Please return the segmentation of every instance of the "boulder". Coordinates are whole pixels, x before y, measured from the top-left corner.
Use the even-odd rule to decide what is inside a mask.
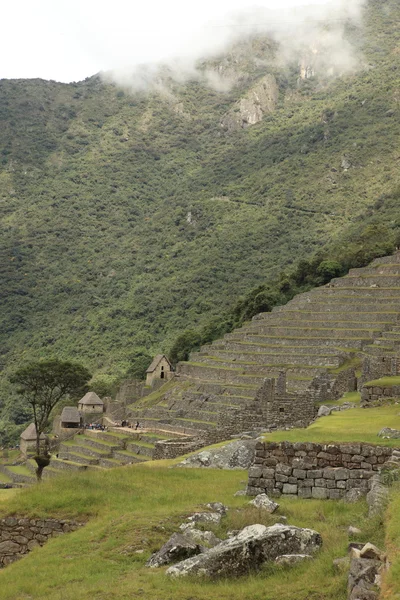
[[[289,554],[285,555],[281,555],[277,557],[276,556],[275,563],[279,565],[285,565],[283,566],[289,565],[298,564],[297,563],[312,559],[313,558],[311,555],[305,554]]]
[[[379,477],[375,478],[374,476],[371,483],[371,490],[367,494],[366,498],[369,509],[368,516],[372,517],[382,512],[387,504],[389,496],[389,489],[380,482]]]
[[[329,416],[331,412],[332,409],[329,407],[325,405],[323,405],[319,407],[317,415],[319,417],[325,416]]]
[[[377,435],[380,437],[392,439],[400,439],[400,430],[393,429],[388,427],[386,428],[381,429]]]
[[[160,550],[153,554],[147,562],[146,566],[154,568],[179,560],[185,559],[201,552],[203,549],[198,543],[184,535],[175,532],[168,541],[164,544]]]
[[[228,508],[220,502],[214,502],[210,503],[207,503],[205,506],[211,510],[220,514],[223,516],[225,516],[227,512]]]
[[[360,551],[360,556],[361,558],[377,560],[383,560],[384,556],[382,552],[374,545],[370,543],[366,543]]]
[[[254,506],[257,508],[263,509],[272,514],[279,508],[279,504],[273,501],[264,493],[257,495],[254,499],[249,502],[249,504]]]
[[[189,539],[198,544],[205,547],[213,547],[220,543],[221,543],[221,539],[217,538],[213,532],[209,531],[204,531],[194,528],[190,528],[185,531],[184,536]]]
[[[192,515],[187,519],[188,523],[203,523],[208,524],[219,525],[221,520],[222,515],[218,512],[199,512]]]
[[[362,489],[358,488],[353,488],[349,490],[348,490],[345,495],[344,497],[344,501],[350,503],[354,503],[365,497],[365,493]]]
[[[246,574],[259,568],[264,562],[273,561],[279,556],[286,554],[311,554],[318,550],[322,544],[321,536],[313,530],[278,524],[268,527],[259,524],[255,524],[244,528],[235,536],[223,541],[218,545],[203,553],[183,561],[169,568],[166,573],[173,577],[180,577],[190,575],[203,576],[207,578],[227,577]]]
[[[358,528],[353,526],[349,526],[348,529],[348,534],[349,536],[358,535],[362,533],[362,531]]]
[[[350,562],[350,570],[348,580],[348,588],[352,590],[356,585],[366,587],[374,585],[375,578],[381,565],[380,560],[375,560],[363,558],[352,558]]]
[[[364,587],[356,585],[352,590],[348,598],[348,600],[378,600],[378,593],[371,589],[368,589]]]
[[[250,440],[237,440],[211,450],[204,450],[191,455],[175,466],[180,467],[196,467],[217,468],[229,470],[232,469],[248,469],[251,465],[253,461],[255,449],[257,442],[254,438]]]

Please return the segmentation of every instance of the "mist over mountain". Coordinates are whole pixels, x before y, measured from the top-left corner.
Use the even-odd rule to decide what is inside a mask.
[[[400,224],[394,203],[387,201],[399,188],[399,9],[398,1],[371,1],[367,3],[334,3],[353,12],[318,24],[318,36],[311,39],[306,32],[316,28],[308,21],[304,31],[289,26],[277,33],[256,26],[248,35],[224,40],[224,49],[202,59],[196,55],[192,71],[165,64],[154,69],[141,68],[143,84],[130,73],[124,80],[114,73],[111,80],[96,75],[79,83],[65,84],[37,79],[0,80],[0,207],[3,227],[0,243],[1,303],[1,349],[3,422],[14,419],[7,375],[25,360],[55,355],[83,362],[96,375],[102,374],[112,379],[126,376],[137,354],[166,351],[181,330],[195,328],[222,317],[241,295],[333,242],[348,239],[371,223],[394,229]]]

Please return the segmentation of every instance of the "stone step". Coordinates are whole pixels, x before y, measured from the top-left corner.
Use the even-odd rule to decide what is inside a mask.
[[[131,464],[148,461],[150,457],[143,455],[139,455],[135,453],[129,451],[123,450],[115,450],[114,453],[114,458],[119,461],[123,464]]]
[[[348,275],[352,277],[357,277],[361,276],[363,277],[371,275],[400,275],[400,264],[387,263],[389,264],[382,264],[378,266],[372,267],[374,266],[360,268],[356,268],[350,269]]]
[[[75,452],[71,451],[65,452],[67,451],[59,451],[58,458],[64,461],[72,461],[73,463],[77,463],[85,465],[97,465],[99,462],[99,458],[93,458],[89,456]]]
[[[210,358],[220,359],[226,362],[231,362],[245,363],[251,360],[253,364],[267,365],[271,366],[278,365],[303,366],[303,365],[315,367],[332,367],[337,368],[343,363],[344,359],[337,355],[332,354],[328,356],[322,356],[318,353],[310,354],[305,354],[296,355],[296,354],[252,352],[238,352],[226,350],[225,351],[219,350],[213,353],[211,347],[209,353],[200,353],[190,356],[190,362],[201,362]]]
[[[359,327],[352,328],[343,326],[335,328],[328,325],[326,327],[320,326],[312,326],[308,327],[296,325],[288,326],[272,326],[254,322],[254,323],[241,332],[247,334],[252,334],[269,335],[270,337],[297,338],[310,338],[327,339],[345,337],[350,338],[361,339],[370,338],[379,333],[382,329],[375,326],[367,327],[364,323]]]
[[[244,374],[250,374],[261,375],[265,377],[277,377],[282,369],[286,370],[288,374],[311,376],[312,377],[321,372],[321,370],[325,368],[324,366],[311,366],[305,365],[299,366],[282,363],[274,365],[266,365],[255,362],[251,363],[238,360],[231,362],[212,357],[202,357],[201,363],[196,363],[204,366],[208,365],[220,369],[239,369]]]
[[[113,458],[101,458],[99,461],[99,465],[102,467],[107,469],[112,468],[121,467],[123,463],[117,459]]]
[[[232,341],[249,342],[258,344],[279,345],[283,348],[288,347],[292,348],[299,346],[304,346],[317,348],[348,348],[361,349],[364,344],[371,343],[371,337],[356,338],[347,336],[339,337],[301,337],[288,337],[284,338],[279,336],[273,337],[269,335],[264,335],[251,333],[245,334],[232,333],[226,335],[226,341]]]
[[[77,463],[73,461],[54,458],[52,458],[50,465],[52,469],[60,470],[79,471],[83,471],[87,470],[89,465],[85,464]]]
[[[336,361],[339,351],[334,347],[327,347],[321,348],[314,345],[301,345],[291,346],[287,345],[283,346],[278,343],[274,344],[258,344],[239,340],[235,341],[224,340],[221,344],[214,346],[215,345],[204,346],[201,352],[206,352],[211,355],[214,351],[233,352],[241,354],[246,353],[256,354],[261,353],[272,357],[282,355],[288,356],[301,360],[300,356],[318,357],[327,358],[331,358]],[[315,344],[315,339],[312,343]]]
[[[141,456],[146,456],[150,458],[152,458],[154,451],[154,445],[147,444],[144,442],[136,441],[138,442],[129,442],[126,447],[126,449],[130,452],[134,453]]]
[[[394,311],[378,312],[366,311],[360,312],[357,307],[352,307],[356,309],[350,312],[346,312],[339,310],[327,308],[324,311],[320,310],[310,311],[290,310],[282,311],[279,313],[261,313],[252,319],[255,321],[268,321],[268,323],[279,320],[282,324],[293,321],[303,323],[303,322],[324,323],[338,322],[345,323],[375,323],[391,324],[399,320],[400,312]]]
[[[121,444],[98,439],[94,439],[88,436],[83,436],[81,441],[86,447],[90,447],[101,451],[105,453],[112,452],[113,449],[117,449],[121,447]]]
[[[118,446],[123,447],[127,438],[129,439],[129,435],[115,433],[110,431],[106,432],[86,429],[85,432],[85,436],[92,439],[96,440],[103,440],[110,443]]]
[[[60,453],[76,453],[88,457],[98,459],[101,457],[106,457],[111,455],[112,449],[109,447],[104,450],[104,449],[95,448],[85,444],[85,440],[80,440],[79,443],[74,444],[70,443],[60,443]]]

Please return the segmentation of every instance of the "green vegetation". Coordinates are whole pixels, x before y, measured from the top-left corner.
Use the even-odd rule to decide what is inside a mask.
[[[366,409],[360,408],[335,412],[326,417],[319,418],[306,429],[293,429],[289,431],[279,431],[263,436],[266,441],[306,441],[323,443],[336,442],[348,442],[352,441],[365,442],[390,446],[400,446],[400,440],[384,440],[376,435],[383,428],[389,426],[396,429],[400,429],[400,413],[397,405]],[[346,396],[346,401],[352,401],[350,397]]]
[[[388,377],[383,377],[376,380],[373,380],[363,384],[367,387],[372,387],[376,386],[387,387],[399,386],[400,384],[400,377],[398,376],[386,376]]]
[[[399,551],[400,545],[400,522],[399,518],[400,504],[400,487],[397,483],[392,490],[391,499],[386,516],[386,548],[388,555],[388,560],[390,564],[390,569],[384,574],[381,598],[383,600],[391,600],[399,597],[400,565],[400,555]]]
[[[314,596],[322,600],[346,600],[346,573],[333,573],[332,559],[345,555],[348,543],[346,527],[357,522],[363,532],[360,541],[371,540],[382,546],[384,533],[379,519],[367,519],[365,502],[350,505],[343,502],[282,499],[279,515],[263,515],[259,510],[247,508],[248,499],[232,497],[246,473],[240,471],[222,471],[191,469],[170,469],[153,463],[154,469],[140,466],[120,468],[108,472],[67,475],[20,492],[12,498],[12,503],[0,502],[0,514],[25,514],[31,516],[60,516],[89,520],[86,526],[71,534],[52,539],[43,548],[35,549],[21,561],[15,563],[0,573],[2,600],[29,597],[33,600],[64,600],[98,598],[129,599],[139,593],[149,600],[200,598],[204,600],[238,600],[248,596],[257,600],[274,600],[279,597],[289,600],[307,600]],[[323,535],[324,547],[312,563],[292,568],[288,578],[282,569],[269,564],[259,575],[211,583],[192,580],[175,581],[165,577],[165,568],[150,570],[144,566],[151,552],[157,549],[171,535],[186,516],[206,502],[216,500],[226,503],[231,509],[225,522],[215,533],[225,536],[228,530],[237,529],[254,522],[273,524],[281,514],[285,514],[291,524],[315,528]]]
[[[221,119],[265,72],[265,40],[253,40],[254,62],[235,48],[235,68],[247,73],[230,92],[222,93],[205,87],[200,81],[166,82],[170,95],[123,92],[95,77],[69,85],[37,80],[0,81],[0,193],[2,221],[0,264],[2,295],[0,425],[1,444],[14,442],[28,417],[5,380],[22,362],[55,356],[81,362],[95,374],[93,389],[112,394],[120,378],[141,375],[149,355],[172,348],[175,361],[186,356],[190,350],[219,336],[252,315],[289,299],[292,295],[393,250],[399,239],[398,107],[398,2],[371,0],[366,8],[363,31],[348,29],[363,57],[363,64],[375,66],[329,82],[313,79],[297,84],[298,61],[282,70],[270,66],[280,88],[276,109],[256,125],[230,133],[221,129]],[[347,170],[341,166],[344,154],[352,164]],[[176,345],[177,335],[185,337]],[[175,109],[182,104],[184,114]]]

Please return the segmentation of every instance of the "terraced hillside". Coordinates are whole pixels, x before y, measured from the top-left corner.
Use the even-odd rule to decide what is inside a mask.
[[[152,433],[145,433],[126,430],[105,432],[92,430],[85,430],[85,432],[77,434],[73,438],[61,443],[58,454],[52,458],[49,466],[45,469],[43,477],[47,478],[55,476],[64,471],[80,471],[106,469],[129,464],[139,463],[151,460],[153,454],[155,442],[172,436]],[[34,482],[36,478],[35,474],[36,464],[33,459],[28,459],[25,463],[16,465],[0,465],[0,483],[24,484]]]
[[[350,367],[359,366],[365,350],[385,341],[400,338],[398,326],[400,314],[400,251],[392,256],[374,260],[368,267],[351,270],[347,276],[333,280],[327,285],[297,296],[285,306],[277,307],[270,313],[261,313],[246,325],[192,354],[189,361],[177,364],[177,378],[141,402],[130,407],[130,416],[150,425],[160,422],[172,429],[193,433],[214,431],[223,424],[227,414],[233,419],[236,414],[239,428],[242,412],[251,406],[265,379],[278,376],[284,370],[287,375],[287,394],[293,394],[293,401],[311,390],[320,376],[325,375],[335,395],[335,382]]]

